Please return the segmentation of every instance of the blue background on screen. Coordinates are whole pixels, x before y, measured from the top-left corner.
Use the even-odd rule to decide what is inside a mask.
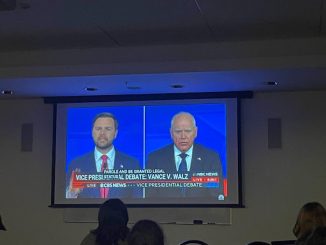
[[[115,148],[136,158],[142,163],[143,161],[143,107],[141,106],[112,106],[108,107],[93,107],[73,108],[69,108],[67,114],[67,136],[66,163],[66,171],[71,160],[90,151],[94,151],[94,143],[92,137],[92,122],[94,117],[101,112],[109,112],[115,115],[118,121],[118,134],[113,143]]]
[[[198,129],[198,135],[194,141],[214,150],[219,153],[222,163],[225,178],[227,171],[226,165],[227,161],[226,156],[226,106],[223,102],[218,104],[164,105],[138,106],[118,106],[69,108],[67,111],[66,167],[66,171],[71,160],[88,152],[94,150],[94,144],[91,133],[92,129],[92,122],[94,117],[101,112],[109,112],[115,115],[119,123],[118,134],[114,142],[115,148],[138,159],[142,167],[145,167],[145,157],[151,152],[172,143],[170,132],[171,119],[173,115],[181,111],[185,111],[194,115]],[[144,112],[146,117],[144,123]],[[145,138],[144,135],[144,125],[145,127]]]
[[[219,153],[222,163],[224,176],[226,177],[227,170],[226,165],[226,106],[223,102],[218,104],[213,104],[179,105],[160,105],[146,106],[145,136],[145,150],[146,156],[151,152],[164,146],[172,143],[170,132],[171,120],[174,114],[183,111],[191,113],[195,117],[198,133],[195,142],[203,145],[214,150]]]

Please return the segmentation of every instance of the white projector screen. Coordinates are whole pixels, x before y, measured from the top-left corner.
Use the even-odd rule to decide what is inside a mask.
[[[129,206],[140,207],[144,206],[163,207],[200,207],[205,206],[242,207],[241,192],[241,171],[239,159],[239,128],[239,98],[210,98],[208,99],[183,99],[145,100],[98,102],[63,102],[57,101],[54,105],[55,111],[54,154],[52,192],[52,206],[63,206],[98,205],[104,202],[103,197],[99,193],[106,189],[107,194],[106,198],[120,198]],[[98,157],[99,149],[94,136],[96,129],[110,131],[114,134],[111,139],[103,133],[99,136],[101,141],[112,141],[114,153],[109,153],[110,167],[102,172],[98,168]],[[97,115],[111,113],[119,124],[111,127],[96,124],[112,119],[94,120]],[[172,123],[172,117],[180,113],[188,118],[191,114],[194,120],[191,125],[176,124],[181,120],[176,119]],[[186,161],[187,166],[185,172],[180,172],[179,166],[182,160],[178,154],[182,150],[187,150]]]

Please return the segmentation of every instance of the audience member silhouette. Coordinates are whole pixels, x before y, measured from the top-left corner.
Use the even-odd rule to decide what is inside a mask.
[[[307,238],[314,229],[318,227],[322,227],[326,226],[326,211],[325,209],[320,203],[316,202],[309,202],[304,205],[300,210],[298,214],[297,218],[293,231],[294,234],[297,238],[296,244],[299,245],[304,245]]]
[[[324,227],[317,227],[308,237],[305,243],[303,244],[308,245],[326,245],[326,226],[322,226]]]
[[[6,229],[2,221],[1,214],[0,216],[0,230],[6,231]]]
[[[80,245],[122,245],[126,244],[126,238],[129,231],[127,225],[129,218],[127,208],[123,202],[119,199],[109,199],[102,204],[99,210],[98,215],[98,227],[90,232],[83,240]]]
[[[137,222],[136,223],[131,230],[128,237],[128,245],[164,245],[164,236],[163,232],[161,228],[155,221],[149,220],[141,220]]]

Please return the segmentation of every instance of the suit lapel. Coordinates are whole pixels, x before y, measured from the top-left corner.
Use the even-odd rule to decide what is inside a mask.
[[[84,165],[87,166],[88,170],[87,168],[87,172],[96,173],[97,171],[96,167],[96,163],[95,159],[94,152],[90,152],[92,153],[88,154],[87,158],[87,162],[88,162],[92,164],[88,164]]]
[[[169,162],[165,163],[167,167],[168,166],[170,167],[166,168],[170,171],[175,172],[177,171],[176,166],[174,151],[174,144],[170,145],[170,150],[167,152],[169,152],[167,161]],[[164,160],[164,155],[163,158]],[[172,164],[167,164],[170,163]]]
[[[116,150],[115,155],[115,157],[113,169],[124,169],[128,166],[125,165],[128,163],[124,163],[123,157],[122,156],[119,152],[119,151]]]
[[[202,157],[198,151],[197,147],[195,146],[197,145],[193,145],[193,153],[191,163],[191,167],[190,171],[193,172],[200,171],[201,169],[201,165]]]

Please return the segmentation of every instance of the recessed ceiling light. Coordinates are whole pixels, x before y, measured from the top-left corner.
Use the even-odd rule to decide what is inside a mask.
[[[88,87],[84,88],[85,91],[94,92],[92,91],[97,91],[98,89],[94,87]]]
[[[6,95],[13,95],[14,93],[14,91],[12,90],[1,90],[1,94]]]

